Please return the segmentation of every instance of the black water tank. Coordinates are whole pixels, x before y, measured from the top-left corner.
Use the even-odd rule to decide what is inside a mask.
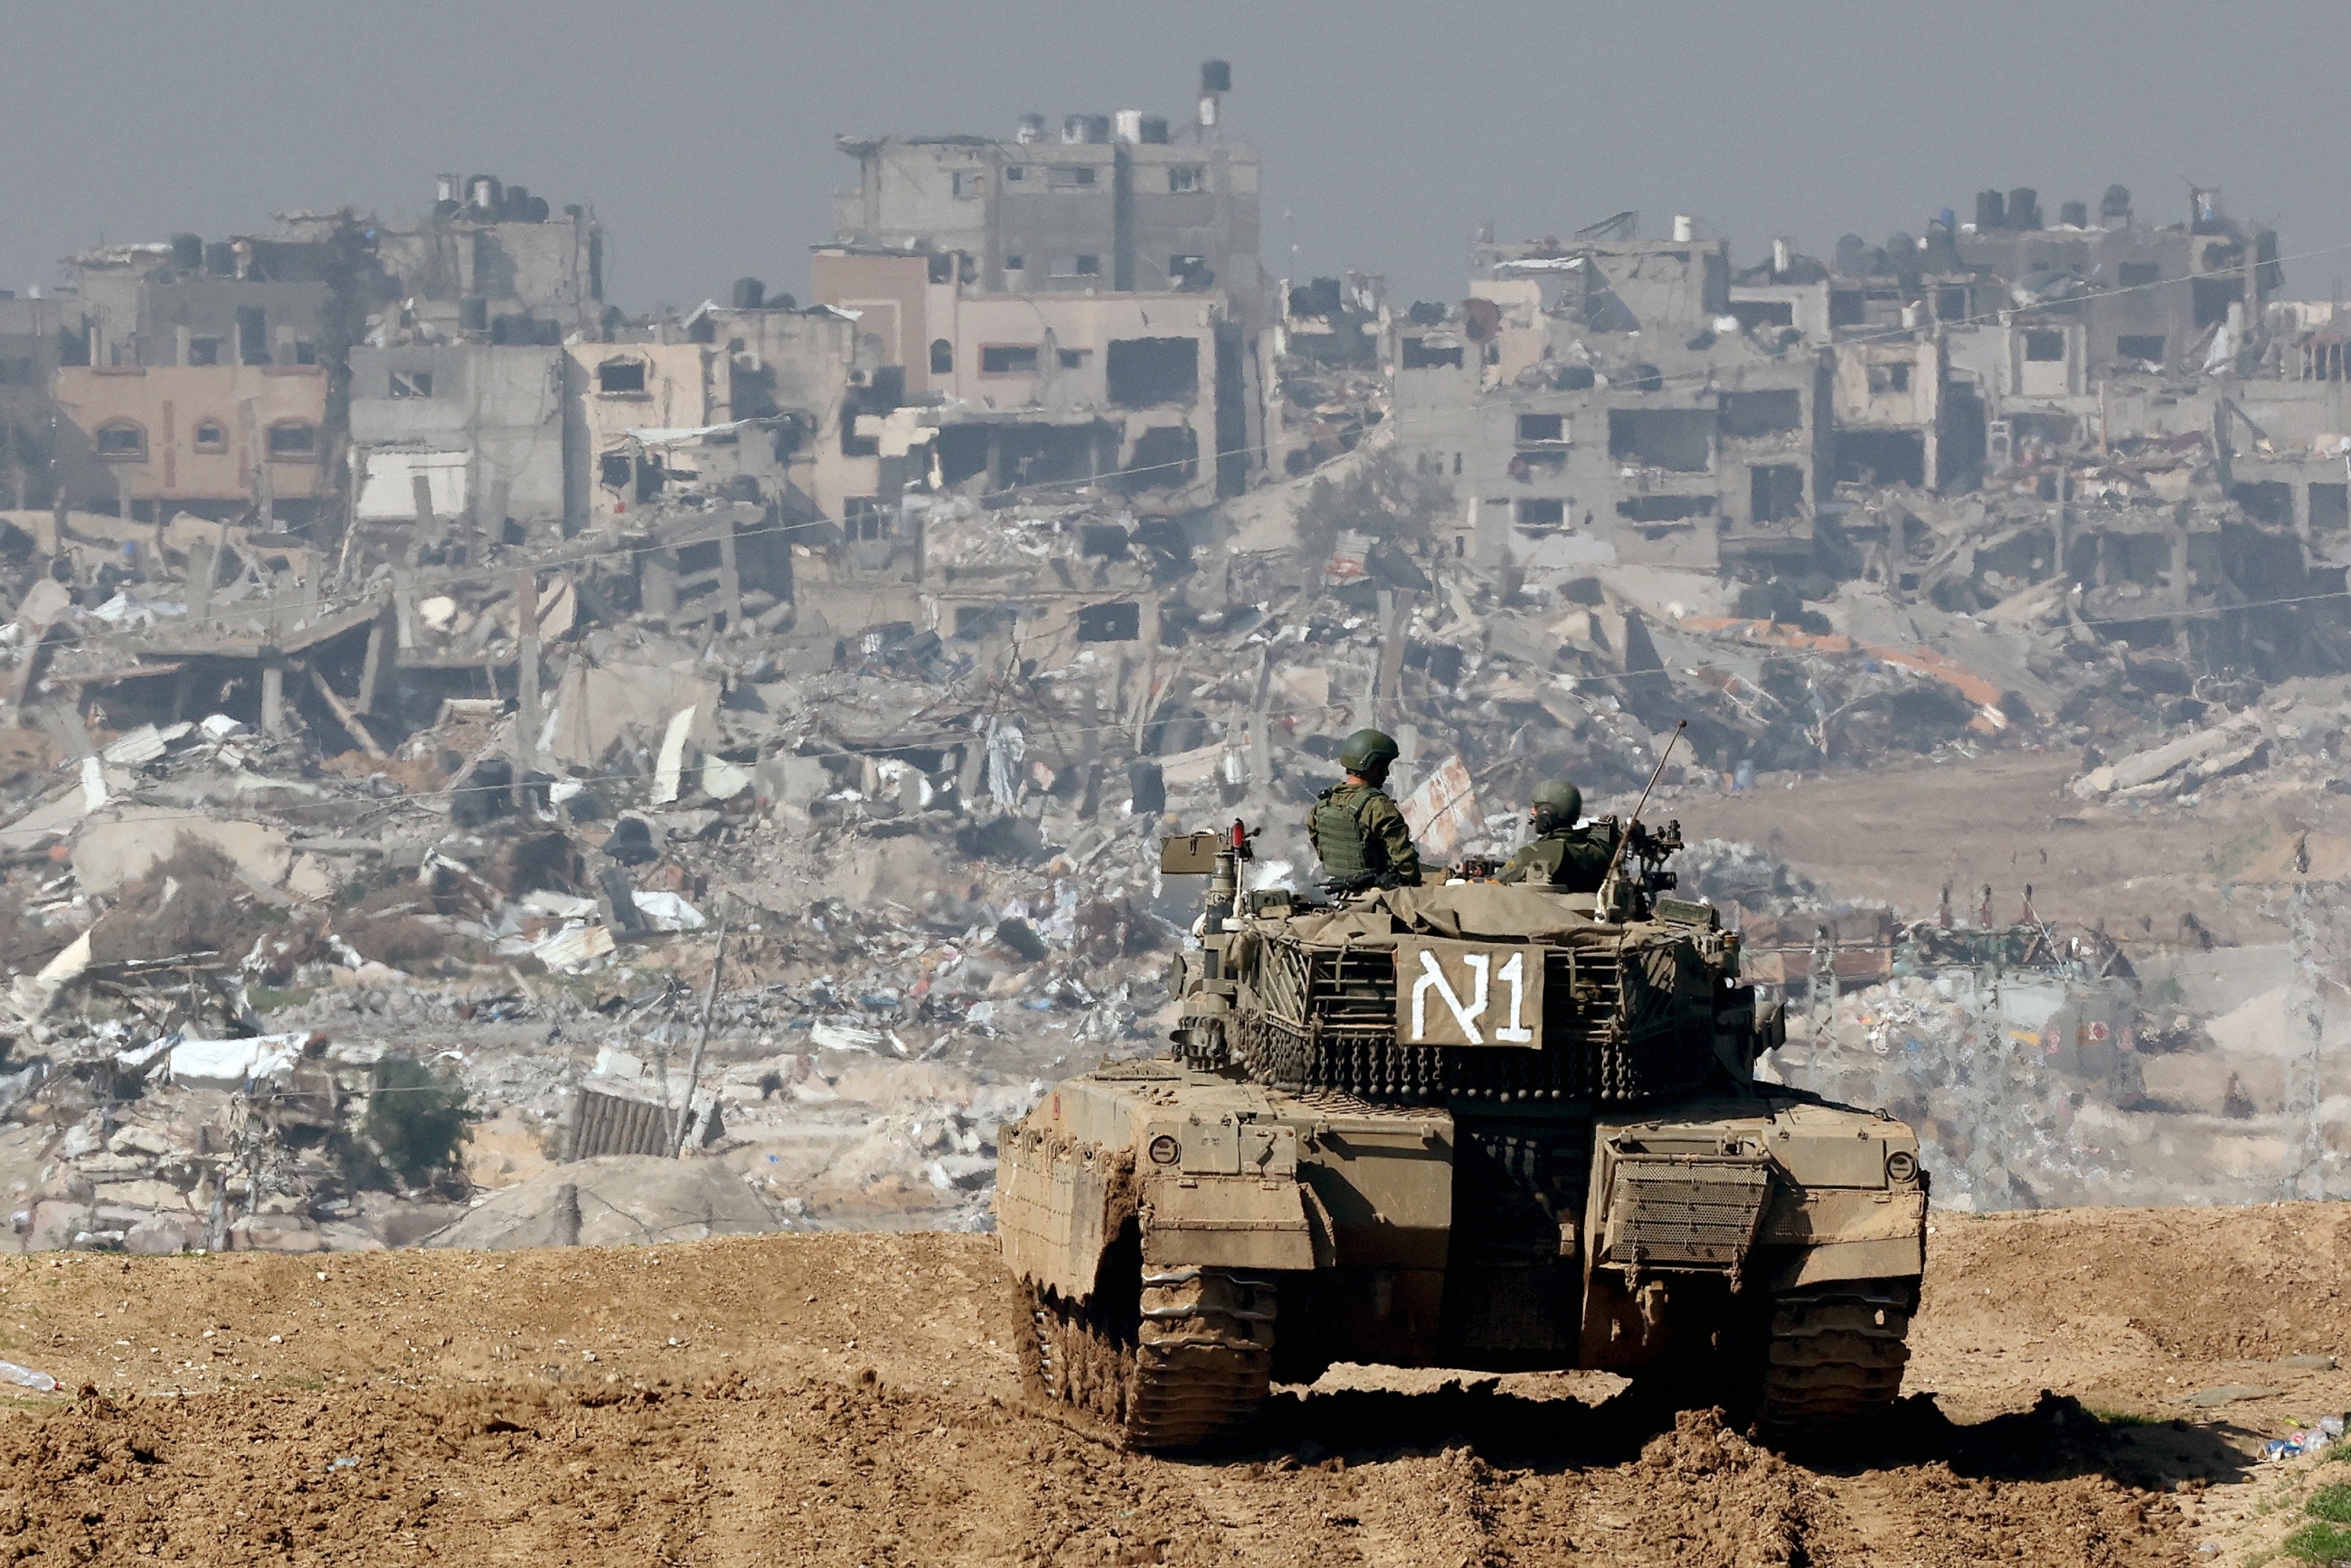
[[[235,270],[235,259],[234,248],[228,241],[208,243],[204,248],[204,266],[206,272],[216,277],[233,277]]]
[[[2088,227],[2088,209],[2086,202],[2069,202],[2062,204],[2060,221],[2062,225],[2081,228]]]
[[[1231,89],[1231,68],[1228,61],[1221,59],[1211,59],[1204,62],[1201,68],[1200,90],[1204,94],[1230,92]]]
[[[1997,190],[1985,190],[1979,193],[1976,199],[1975,227],[1979,233],[1988,234],[2005,228],[2005,203],[2001,193]]]
[[[2016,187],[2010,190],[2007,198],[2007,225],[2014,231],[2039,231],[2043,226],[2041,210],[2038,204],[2036,189],[2028,187]]]
[[[182,234],[172,236],[172,246],[174,267],[184,273],[195,273],[203,270],[204,248],[201,236],[191,234]]]
[[[528,204],[528,210],[523,215],[524,220],[533,223],[544,223],[549,220],[551,209],[546,198],[534,196]]]
[[[764,301],[765,288],[763,281],[754,277],[743,277],[734,281],[732,291],[732,304],[735,308],[747,310],[761,308]]]

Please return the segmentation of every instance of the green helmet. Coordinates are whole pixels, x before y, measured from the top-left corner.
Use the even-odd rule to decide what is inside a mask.
[[[1532,792],[1530,804],[1535,809],[1547,810],[1555,819],[1571,823],[1581,818],[1583,806],[1581,791],[1575,785],[1563,779],[1551,779],[1539,784]]]
[[[1397,743],[1386,734],[1374,728],[1364,728],[1353,733],[1344,740],[1339,754],[1340,764],[1348,771],[1362,774],[1373,768],[1384,767],[1395,761],[1401,753]]]

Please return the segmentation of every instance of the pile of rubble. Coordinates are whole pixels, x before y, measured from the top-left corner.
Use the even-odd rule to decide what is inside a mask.
[[[1238,817],[1261,825],[1259,879],[1311,878],[1301,823],[1349,730],[1376,723],[1404,746],[1395,784],[1428,856],[1507,853],[1534,782],[1565,774],[1602,810],[1639,788],[1684,720],[1663,784],[1670,799],[1880,759],[2062,740],[2097,747],[2075,792],[2130,801],[2177,796],[2285,760],[2323,768],[2338,745],[2339,681],[2169,681],[2163,655],[2112,640],[2059,594],[1980,611],[1864,576],[1828,588],[1590,560],[1488,572],[1446,547],[1422,504],[1442,488],[1364,443],[1341,470],[1249,501],[1329,553],[1234,549],[1219,515],[1156,516],[1100,488],[908,497],[902,527],[862,539],[737,499],[721,470],[630,516],[620,537],[432,543],[379,528],[338,559],[254,527],[173,522],[129,556],[99,523],[57,517],[13,557],[0,686],[19,724],[0,729],[0,939],[12,977],[0,1021],[0,1175],[24,1244],[317,1248],[407,1244],[554,1165],[689,1153],[735,1173],[773,1225],[985,1225],[996,1126],[1073,1065],[1156,1047],[1167,1028],[1157,969],[1191,920],[1193,889],[1158,878],[1153,840]],[[1846,1025],[1903,1038],[1862,1069],[1928,1061],[1942,1087],[1893,1094],[1938,1129],[1989,1126],[1985,1104],[1948,1105],[1954,1053],[2006,1049],[2015,1019],[1987,1035],[1982,999],[1900,971],[1892,913],[1848,908],[1752,850],[1705,842],[1688,855],[1687,883],[1745,923],[1757,978],[1802,993],[1828,924]],[[1792,1071],[1844,1073],[1830,1031],[1792,1049]]]

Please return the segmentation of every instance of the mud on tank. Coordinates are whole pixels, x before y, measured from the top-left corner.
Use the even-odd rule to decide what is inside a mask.
[[[1928,1180],[1907,1124],[1754,1079],[1754,1061],[1782,1040],[1782,1012],[1739,978],[1739,942],[1710,905],[1669,895],[1678,830],[1629,831],[1632,865],[1594,896],[1468,877],[1319,901],[1286,889],[1241,890],[1249,833],[1233,829],[1164,841],[1162,871],[1211,878],[1196,938],[1173,967],[1182,1015],[1169,1058],[1105,1065],[1060,1084],[1001,1138],[997,1221],[1005,1258],[1030,1300],[1024,1371],[1040,1396],[1078,1407],[1140,1448],[1213,1447],[1246,1432],[1274,1381],[1310,1382],[1333,1361],[1499,1370],[1604,1368],[1750,1416],[1760,1437],[1785,1444],[1847,1435],[1897,1397],[1922,1270]]]

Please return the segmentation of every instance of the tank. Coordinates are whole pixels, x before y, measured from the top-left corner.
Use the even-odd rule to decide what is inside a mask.
[[[1782,1039],[1782,1010],[1740,978],[1740,942],[1709,904],[1672,895],[1678,825],[1653,831],[1635,822],[1599,894],[1499,883],[1474,862],[1427,885],[1317,897],[1288,888],[1243,889],[1251,836],[1243,826],[1163,841],[1162,873],[1208,877],[1201,919],[1172,969],[1181,1019],[1162,1059],[1110,1062],[1058,1084],[1001,1136],[996,1218],[1005,1261],[1028,1298],[1024,1373],[1036,1396],[1070,1406],[1139,1449],[1207,1448],[1244,1437],[1275,1382],[1310,1382],[1333,1362],[1493,1370],[1603,1368],[1687,1402],[1726,1406],[1782,1446],[1846,1437],[1897,1398],[1923,1269],[1928,1179],[1913,1129],[1896,1119],[1756,1079],[1754,1061]]]

